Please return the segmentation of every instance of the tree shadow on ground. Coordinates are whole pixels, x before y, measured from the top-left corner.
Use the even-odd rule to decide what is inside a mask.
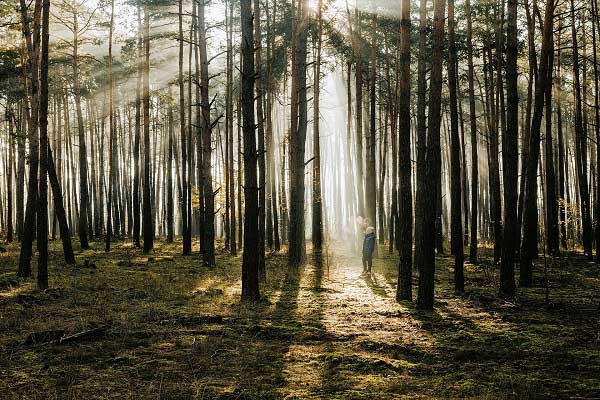
[[[384,298],[390,298],[386,290],[386,284],[382,285],[379,281],[378,283],[377,277],[372,274],[366,274],[363,278],[367,286],[371,291],[375,295]]]

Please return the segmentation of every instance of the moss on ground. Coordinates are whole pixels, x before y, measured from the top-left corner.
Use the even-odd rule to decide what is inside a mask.
[[[435,312],[418,312],[410,302],[394,303],[397,258],[381,248],[371,277],[360,277],[361,261],[332,246],[332,253],[321,266],[310,263],[300,271],[287,271],[285,255],[275,253],[267,258],[267,282],[263,287],[263,299],[255,304],[240,303],[241,258],[219,253],[215,270],[203,267],[198,256],[180,256],[180,244],[157,243],[156,252],[148,256],[126,243],[117,243],[107,256],[98,242],[91,249],[77,254],[78,267],[63,264],[59,242],[51,242],[50,290],[38,293],[32,280],[18,279],[15,274],[18,248],[11,245],[0,261],[0,399],[86,398],[243,399],[318,398],[327,399],[470,398],[600,398],[600,268],[575,254],[548,260],[548,285],[543,277],[543,259],[538,260],[535,287],[521,290],[513,304],[496,298],[498,272],[483,249],[483,263],[466,266],[467,292],[456,295],[452,287],[452,259],[438,257]]]

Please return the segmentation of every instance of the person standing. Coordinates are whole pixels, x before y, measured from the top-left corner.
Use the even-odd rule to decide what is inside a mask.
[[[363,264],[363,273],[371,273],[372,265],[372,260],[373,254],[375,247],[376,236],[374,227],[370,226],[365,230],[365,234],[363,244],[362,262]]]

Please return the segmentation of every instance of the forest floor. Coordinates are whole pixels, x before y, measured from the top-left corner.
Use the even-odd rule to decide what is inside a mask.
[[[396,259],[380,246],[371,277],[361,276],[362,263],[339,244],[333,244],[318,266],[313,261],[297,272],[288,272],[285,255],[273,254],[267,259],[267,280],[260,303],[252,305],[240,303],[241,258],[220,254],[214,271],[201,266],[197,256],[181,257],[179,244],[157,243],[156,253],[146,257],[128,244],[118,242],[108,256],[96,242],[91,250],[77,253],[78,267],[64,266],[58,241],[52,243],[49,291],[37,292],[33,280],[19,281],[14,274],[19,249],[12,245],[0,258],[0,399],[113,399],[137,398],[184,399],[285,399],[490,398],[600,398],[600,268],[576,254],[548,260],[548,285],[543,277],[543,258],[538,261],[534,288],[520,290],[514,304],[497,299],[497,271],[486,258],[477,266],[466,264],[467,292],[460,296],[452,290],[452,258],[438,257],[435,312],[418,312],[410,302],[395,303]]]

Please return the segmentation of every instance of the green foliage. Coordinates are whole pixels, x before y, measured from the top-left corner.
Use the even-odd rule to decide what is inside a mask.
[[[17,49],[13,48],[0,48],[0,97],[3,97],[12,102],[16,101],[22,97],[22,69],[20,59],[20,55]]]

